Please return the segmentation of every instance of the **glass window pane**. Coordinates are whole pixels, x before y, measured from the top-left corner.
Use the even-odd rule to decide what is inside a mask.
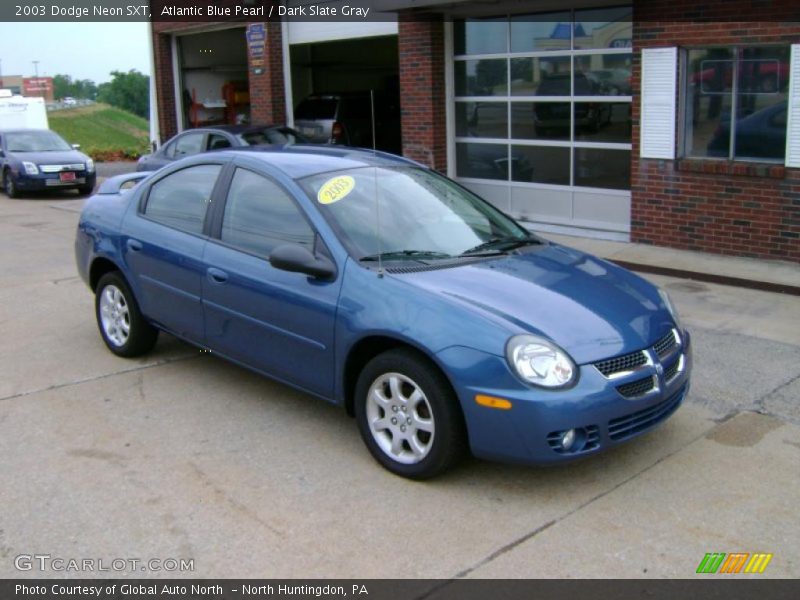
[[[533,182],[560,185],[569,185],[569,168],[570,148],[564,147],[545,147],[512,145],[512,180],[520,182]]]
[[[149,193],[144,213],[151,219],[168,226],[185,231],[198,234],[202,232],[206,212],[216,180],[221,169],[220,165],[198,165],[172,173],[154,184]]]
[[[574,38],[574,49],[607,48],[632,48],[632,7],[615,7],[575,11]]]
[[[702,157],[707,156],[728,157],[730,145],[730,127],[732,100],[733,51],[728,48],[693,49],[688,52],[686,114],[686,130],[685,134],[687,155]]]
[[[221,240],[238,248],[267,257],[276,246],[290,243],[303,245],[310,249],[313,247],[314,233],[287,192],[271,180],[244,169],[237,169],[230,188],[224,214],[221,235]]]
[[[569,50],[571,46],[571,13],[566,12],[543,13],[530,15],[516,16],[511,19],[511,52],[524,52],[548,50]]]
[[[204,134],[202,133],[192,133],[181,136],[175,143],[174,157],[177,159],[182,157],[196,154],[203,151],[202,145]]]
[[[630,166],[631,154],[629,150],[618,150],[583,148],[575,148],[575,185],[590,187],[616,189],[630,189]]]
[[[514,102],[511,109],[512,125],[512,138],[525,139],[570,140],[570,104],[561,102]]]
[[[626,102],[621,103],[599,102],[575,102],[574,107],[575,139],[598,142],[631,143],[631,104]]]
[[[739,63],[736,131],[735,135],[734,158],[764,160],[785,160],[787,109],[787,92],[789,68],[789,46],[783,47],[764,47],[743,49]]]
[[[508,145],[502,144],[456,143],[456,167],[458,177],[466,177],[499,180],[508,180]]]
[[[504,102],[456,102],[456,135],[464,137],[508,138],[508,104]]]
[[[575,56],[575,95],[631,95],[631,54],[592,54],[592,55]]]
[[[503,59],[486,59],[480,60],[455,61],[455,96],[486,96],[507,95],[507,61]]]
[[[511,95],[569,96],[571,92],[570,74],[571,70],[571,62],[569,57],[549,57],[545,58],[511,58]]]
[[[507,48],[508,22],[506,18],[497,18],[493,19],[478,19],[458,20],[454,22],[454,55],[505,53]]]

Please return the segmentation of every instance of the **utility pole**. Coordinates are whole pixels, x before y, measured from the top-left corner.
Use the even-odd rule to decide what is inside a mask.
[[[40,61],[36,60],[32,61],[35,71],[35,77],[37,89],[40,93],[38,94],[41,95],[40,82],[39,83],[38,69],[38,65]]]

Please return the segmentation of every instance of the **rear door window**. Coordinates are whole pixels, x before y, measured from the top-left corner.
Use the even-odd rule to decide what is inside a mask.
[[[180,170],[161,179],[151,186],[144,212],[148,218],[164,225],[190,233],[201,234],[207,210],[215,184],[221,170],[221,165],[210,164],[195,166]]]
[[[182,136],[175,142],[174,158],[177,159],[199,153],[203,151],[203,139],[205,134],[201,132],[197,133],[190,133]]]

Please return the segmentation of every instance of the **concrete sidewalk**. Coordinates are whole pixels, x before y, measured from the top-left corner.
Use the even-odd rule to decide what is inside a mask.
[[[659,267],[699,274],[699,278],[707,274],[745,280],[800,288],[800,263],[729,256],[635,243],[619,242],[541,232],[542,237],[595,255],[615,262],[619,261],[645,267]]]

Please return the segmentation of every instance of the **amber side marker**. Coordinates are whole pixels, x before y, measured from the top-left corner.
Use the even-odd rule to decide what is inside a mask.
[[[612,262],[624,268],[634,271],[668,276],[705,282],[770,292],[800,296],[800,286],[760,281],[728,276],[690,271],[618,260],[608,259]]]
[[[508,410],[512,408],[512,403],[506,399],[484,395],[476,395],[475,398],[476,403],[482,406],[503,410]]]

